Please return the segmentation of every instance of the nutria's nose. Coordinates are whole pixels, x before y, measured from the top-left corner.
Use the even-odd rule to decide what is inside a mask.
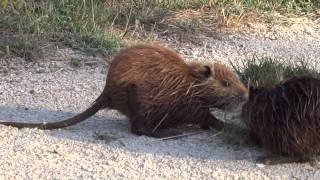
[[[241,101],[247,101],[248,100],[248,96],[243,96],[241,99]]]
[[[250,93],[246,92],[243,97],[245,101],[246,100],[249,98],[249,94]]]

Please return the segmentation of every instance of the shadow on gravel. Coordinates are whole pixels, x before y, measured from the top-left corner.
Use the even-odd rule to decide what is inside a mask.
[[[106,110],[107,111],[98,114],[76,125],[57,130],[50,130],[44,131],[49,135],[59,139],[63,139],[97,144],[134,153],[151,154],[155,156],[160,155],[167,155],[179,158],[186,157],[215,160],[231,160],[252,159],[252,157],[256,157],[259,152],[255,147],[235,146],[224,141],[219,137],[219,132],[207,131],[202,131],[196,128],[190,128],[181,130],[186,134],[197,132],[196,134],[184,137],[174,139],[164,140],[142,136],[133,135],[129,130],[129,122],[124,118],[115,118],[115,112]],[[51,122],[63,120],[77,114],[73,113],[61,111],[54,111],[42,109],[19,107],[0,106],[0,121],[6,121],[29,122]]]

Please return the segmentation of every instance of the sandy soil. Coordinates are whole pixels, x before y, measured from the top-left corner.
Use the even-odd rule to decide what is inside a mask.
[[[198,134],[182,138],[161,141],[143,136],[136,136],[130,133],[126,119],[115,111],[101,111],[101,112],[84,122],[74,126],[60,130],[44,131],[33,129],[25,129],[19,130],[15,128],[0,126],[0,177],[4,178],[31,179],[168,179],[314,179],[320,179],[320,171],[317,165],[308,163],[300,164],[296,163],[272,166],[267,166],[255,163],[255,159],[265,154],[261,148],[236,145],[226,141],[214,132],[204,131]],[[103,88],[107,70],[104,60],[93,57],[87,57],[78,52],[64,49],[57,51],[45,60],[37,62],[26,62],[18,58],[2,58],[0,72],[0,121],[38,122],[47,121],[57,121],[73,115],[85,109],[99,94]],[[176,49],[189,60],[205,59],[206,60],[233,61],[250,58],[254,55],[276,57],[287,61],[292,60],[304,59],[315,65],[319,65],[320,58],[320,33],[319,24],[302,23],[285,28],[276,26],[269,28],[251,26],[245,31],[229,34],[219,35],[219,38],[197,36],[199,44],[178,42],[170,37],[160,37],[156,40]],[[77,68],[70,66],[67,61],[73,58],[82,59],[90,59],[90,63]],[[198,130],[185,130],[185,133],[198,132]]]

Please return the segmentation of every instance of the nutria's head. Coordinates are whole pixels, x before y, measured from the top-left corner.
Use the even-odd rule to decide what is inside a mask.
[[[195,77],[202,80],[203,88],[205,92],[204,100],[213,105],[213,107],[222,108],[229,105],[233,104],[237,104],[246,101],[248,97],[248,92],[246,88],[233,71],[225,65],[219,63],[215,63],[211,65],[201,64],[191,64],[191,68]]]

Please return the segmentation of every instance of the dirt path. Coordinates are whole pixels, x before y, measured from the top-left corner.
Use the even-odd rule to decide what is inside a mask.
[[[160,179],[237,179],[241,178],[250,179],[320,179],[320,171],[317,165],[303,164],[289,164],[273,166],[265,166],[255,163],[255,159],[263,154],[262,150],[256,147],[240,146],[226,142],[218,135],[213,132],[207,132],[174,140],[158,141],[152,138],[132,135],[128,130],[128,124],[124,117],[113,111],[103,111],[83,123],[61,130],[48,131],[32,130],[28,129],[18,130],[14,128],[0,126],[0,177],[9,177],[33,179],[89,179],[151,179],[155,178]],[[0,76],[0,121],[10,120],[35,122],[48,121],[55,121],[69,117],[88,107],[93,100],[99,95],[104,85],[106,69],[101,59],[93,58],[90,64],[78,68],[74,68],[68,65],[66,60],[73,58],[88,58],[68,50],[61,50],[54,55],[50,55],[50,59],[55,61],[44,61],[40,63],[30,63],[24,62],[19,59],[1,59],[2,66]],[[320,34],[318,25],[307,25],[303,27],[300,23],[299,27],[292,27],[288,30],[281,28],[275,28],[264,32],[253,29],[247,32],[221,36],[218,38],[198,37],[200,44],[182,43],[162,38],[157,40],[178,50],[189,59],[217,59],[221,61],[233,61],[252,57],[252,55],[277,57],[286,60],[305,59],[318,66],[320,58]],[[193,132],[196,130],[189,130],[185,133]],[[247,34],[251,31],[256,33]],[[271,31],[273,36],[268,35]]]

